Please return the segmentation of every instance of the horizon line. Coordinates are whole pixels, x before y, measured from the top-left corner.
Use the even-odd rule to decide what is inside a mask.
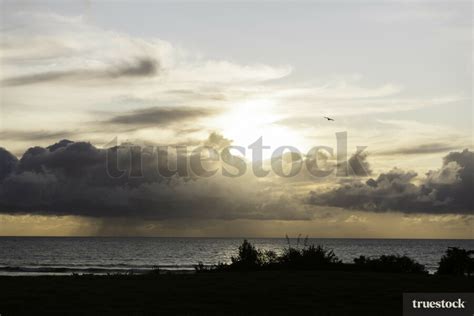
[[[288,237],[267,237],[245,236],[141,236],[137,235],[135,236],[113,235],[76,235],[72,236],[62,235],[55,235],[51,236],[45,235],[0,235],[0,238],[171,238],[183,238],[196,239],[200,238],[215,239],[285,239]],[[309,237],[308,235],[307,239],[347,239],[370,240],[470,240],[474,241],[474,238],[415,238],[393,237]],[[289,239],[297,239],[299,238],[304,240],[307,236],[293,237],[288,236]]]

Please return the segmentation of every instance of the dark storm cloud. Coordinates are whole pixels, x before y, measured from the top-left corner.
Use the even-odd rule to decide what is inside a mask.
[[[412,155],[440,153],[445,153],[451,150],[455,150],[460,148],[459,147],[451,143],[435,142],[437,143],[431,143],[425,144],[409,147],[404,147],[398,148],[391,150],[379,152],[378,151],[377,155]]]
[[[105,122],[107,123],[136,126],[162,126],[185,121],[215,114],[215,112],[208,109],[200,109],[185,107],[176,108],[164,107],[152,107],[133,111],[128,113],[115,116]]]
[[[159,63],[151,58],[141,58],[131,63],[127,63],[106,69],[89,69],[91,70],[78,69],[59,71],[52,71],[43,73],[39,73],[7,78],[2,81],[2,84],[8,86],[17,86],[34,84],[55,81],[75,81],[112,79],[138,77],[151,76],[157,74],[159,70]]]
[[[162,177],[157,169],[158,164],[156,151],[142,155],[142,163],[140,168],[140,160],[131,160],[132,154],[137,153],[137,147],[122,145],[100,150],[89,143],[64,140],[47,147],[33,147],[27,150],[19,161],[5,150],[0,150],[0,166],[2,171],[0,182],[0,212],[10,214],[73,215],[105,218],[118,217],[136,219],[153,219],[157,220],[182,218],[189,219],[308,219],[310,214],[296,210],[290,205],[295,201],[290,197],[280,197],[277,204],[268,198],[262,197],[262,193],[247,179],[228,179],[222,178],[198,179],[188,176],[176,174],[170,178]],[[113,168],[108,174],[106,166],[106,152],[117,158],[119,169],[127,171],[123,176]],[[218,146],[229,141],[213,133],[205,143]],[[171,149],[170,160],[172,165],[175,158]]]
[[[0,149],[0,213],[16,214],[73,215],[106,218],[114,217],[161,220],[170,219],[258,219],[307,220],[312,218],[314,210],[310,204],[379,211],[392,211],[434,213],[454,213],[467,214],[472,212],[472,193],[474,168],[473,153],[467,150],[445,156],[441,170],[429,171],[421,184],[412,183],[417,174],[396,169],[364,182],[348,182],[337,189],[321,194],[311,193],[308,204],[304,205],[300,196],[288,191],[277,194],[268,184],[264,186],[251,175],[245,175],[239,178],[216,177],[207,179],[175,174],[171,177],[163,177],[158,168],[164,167],[158,163],[157,151],[147,151],[138,159],[132,159],[140,148],[132,145],[121,145],[105,149],[97,148],[89,143],[64,140],[47,147],[33,147],[27,150],[19,160],[4,149]],[[232,142],[218,134],[211,134],[209,138],[200,144],[219,148]],[[176,157],[175,151],[170,149],[171,170]],[[112,169],[106,169],[107,153],[111,157]],[[361,165],[365,160],[365,156],[361,156]]]
[[[3,148],[0,147],[0,181],[1,181],[15,169],[18,162],[18,159],[13,155]]]
[[[474,175],[474,153],[466,149],[461,152],[453,152],[444,157],[442,166],[439,170],[429,171],[419,185],[413,182],[417,176],[416,172],[406,171],[395,168],[389,172],[380,174],[377,178],[368,180],[364,183],[359,181],[344,184],[337,188],[323,193],[311,192],[309,198],[309,204],[366,210],[378,212],[389,211],[398,211],[408,213],[431,213],[436,214],[447,213],[470,214],[474,212],[472,192],[474,185],[473,181]]]

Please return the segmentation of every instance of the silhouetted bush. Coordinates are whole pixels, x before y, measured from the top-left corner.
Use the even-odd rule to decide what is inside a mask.
[[[474,250],[467,250],[455,247],[449,247],[446,251],[445,255],[442,256],[437,272],[437,274],[441,274],[446,275],[448,274],[453,275],[466,275],[470,276],[472,271],[474,271],[474,258],[472,257],[474,254]]]
[[[211,267],[206,267],[201,263],[194,267],[196,272],[215,271],[250,270],[273,270],[284,269],[295,270],[324,269],[346,271],[369,271],[403,273],[413,273],[428,274],[425,266],[417,262],[413,259],[407,256],[393,255],[383,255],[377,258],[373,258],[362,256],[353,260],[354,264],[342,263],[335,254],[332,249],[328,249],[321,246],[307,245],[307,237],[301,247],[299,236],[294,247],[290,244],[290,240],[287,236],[288,246],[280,255],[271,250],[263,251],[259,250],[246,240],[239,246],[238,256],[231,258],[231,264],[220,263]],[[457,248],[448,248],[445,255],[441,259],[437,274],[454,274],[461,275],[466,274],[470,275],[474,268],[474,260],[472,257],[474,251],[469,251]]]
[[[239,249],[238,256],[231,258],[232,263],[227,267],[230,269],[260,269],[264,268],[269,269],[287,268],[292,269],[305,269],[327,267],[327,266],[341,263],[335,255],[333,251],[319,246],[306,246],[306,242],[304,248],[294,248],[289,244],[288,248],[280,255],[273,251],[269,250],[265,251],[261,251],[255,248],[251,243],[246,240],[245,239]],[[297,246],[299,246],[299,237],[298,239]]]
[[[231,265],[225,263],[219,262],[217,264],[213,265],[205,265],[201,262],[200,262],[196,265],[194,265],[194,269],[196,273],[212,272],[221,271],[226,271],[230,270]]]
[[[364,256],[359,257],[354,259],[354,263],[359,269],[366,270],[384,272],[414,273],[427,273],[425,266],[406,256],[392,255],[383,255],[378,258],[368,258]]]
[[[279,263],[279,257],[278,255],[275,251],[271,250],[267,250],[262,253],[262,261],[264,266],[272,266]]]
[[[290,268],[318,268],[327,267],[331,265],[340,264],[341,262],[335,255],[332,250],[323,248],[322,246],[318,246],[310,245],[300,249],[291,247],[287,248],[284,252],[279,258],[279,263]]]
[[[203,263],[203,262],[200,261],[197,265],[194,265],[194,268],[196,272],[202,272],[209,271],[210,269],[210,267],[206,267]]]
[[[264,264],[264,260],[262,252],[256,249],[251,243],[246,240],[245,239],[239,247],[238,257],[231,257],[232,264],[231,265],[232,267],[246,269],[253,269],[261,267]]]

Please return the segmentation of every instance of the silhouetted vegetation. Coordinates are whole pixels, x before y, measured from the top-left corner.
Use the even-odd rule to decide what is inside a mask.
[[[319,245],[308,245],[307,237],[301,245],[301,240],[298,236],[295,246],[291,245],[289,238],[287,236],[288,247],[279,254],[270,250],[259,250],[246,239],[239,247],[237,256],[231,258],[231,264],[220,263],[213,266],[205,266],[201,263],[195,266],[195,272],[225,271],[244,270],[323,270],[356,271],[367,271],[397,273],[428,274],[425,266],[417,262],[413,259],[405,255],[385,255],[375,258],[363,256],[354,259],[352,264],[348,263],[342,263],[332,250]],[[474,260],[472,257],[474,251],[455,248],[449,248],[441,260],[437,274],[443,274],[470,275],[474,268]]]
[[[335,255],[332,250],[313,245],[307,246],[306,242],[302,248],[299,247],[299,240],[298,238],[297,248],[293,247],[289,244],[288,248],[284,250],[279,256],[276,252],[270,250],[262,251],[255,248],[251,243],[245,239],[240,247],[237,257],[230,258],[232,262],[228,267],[221,266],[223,268],[242,270],[269,269],[277,269],[281,268],[290,269],[302,269],[321,268],[342,263]]]
[[[200,261],[197,265],[194,265],[194,268],[196,272],[204,272],[209,270],[209,268],[204,265],[203,262]]]
[[[331,249],[326,249],[321,246],[309,245],[311,246],[306,246],[300,249],[290,247],[284,251],[282,255],[278,259],[278,263],[289,268],[305,269],[310,268],[322,268],[340,264],[343,263],[339,260]]]
[[[424,265],[405,255],[384,255],[374,258],[363,256],[353,259],[353,263],[343,263],[332,250],[319,245],[309,245],[306,237],[302,243],[300,237],[297,238],[295,245],[291,244],[290,240],[287,236],[288,247],[280,253],[269,250],[259,250],[247,240],[243,241],[238,250],[237,256],[231,258],[231,264],[221,263],[211,266],[206,266],[201,262],[194,267],[196,272],[238,271],[243,270],[251,271],[264,270],[325,270],[381,272],[396,273],[429,274]],[[474,270],[474,251],[454,247],[447,250],[445,255],[441,259],[437,274],[460,275],[470,275]]]
[[[474,254],[474,250],[467,250],[455,247],[449,247],[446,252],[442,257],[438,267],[437,274],[448,275],[466,275],[470,276],[474,269],[474,260],[473,256]]]
[[[359,257],[354,259],[355,264],[359,269],[364,270],[382,272],[411,273],[428,273],[423,265],[418,263],[414,260],[406,256],[392,255],[383,255],[378,258],[368,258],[364,256]]]
[[[265,259],[263,253],[254,247],[251,243],[246,240],[245,239],[239,247],[238,257],[231,257],[232,265],[233,267],[247,269],[253,269],[261,267],[264,265]]]

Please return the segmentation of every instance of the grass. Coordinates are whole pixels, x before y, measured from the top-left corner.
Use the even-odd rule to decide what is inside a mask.
[[[301,271],[279,270],[277,271],[245,271],[185,274],[140,275],[94,276],[50,276],[28,277],[0,277],[0,312],[2,316],[42,314],[55,315],[234,315],[284,315],[293,314],[330,315],[401,315],[402,292],[474,292],[474,283],[471,278],[463,277],[371,272],[319,271]]]

